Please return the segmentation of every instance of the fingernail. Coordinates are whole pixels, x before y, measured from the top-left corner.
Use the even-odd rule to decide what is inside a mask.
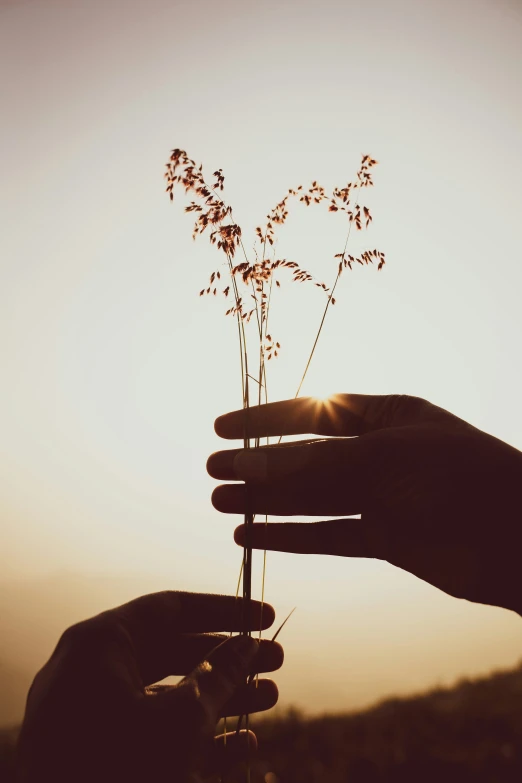
[[[267,454],[256,449],[246,449],[241,451],[235,456],[233,465],[236,476],[239,480],[263,482],[267,479]]]

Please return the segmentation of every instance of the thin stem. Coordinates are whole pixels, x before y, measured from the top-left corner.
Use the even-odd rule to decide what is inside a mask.
[[[289,614],[285,619],[276,632],[270,641],[274,641],[278,638],[277,637],[281,631],[296,609],[298,607],[294,607]]]
[[[302,377],[296,392],[295,397],[296,399],[298,397],[307,374],[309,368],[318,342],[332,298],[335,289],[340,276],[340,272],[338,272],[335,282],[333,286],[323,313],[319,328],[310,354]]]
[[[261,597],[260,623],[259,640],[262,638],[262,623],[264,604],[266,574],[267,552],[266,548],[263,552],[262,580]],[[265,339],[268,329],[268,322],[270,311],[270,306],[272,291],[274,269],[270,276],[270,286],[268,295],[264,325]],[[264,379],[265,404],[268,404],[268,395],[266,371],[266,363],[263,357],[263,363],[262,368]],[[268,515],[265,515],[265,529],[268,524]],[[265,234],[265,242],[263,248],[263,255],[265,251],[266,239]],[[274,245],[273,254],[274,261],[276,249]],[[270,442],[270,439],[267,435],[267,446]],[[259,678],[257,675],[256,682],[256,688]]]
[[[266,313],[265,324],[265,334],[267,333],[268,327],[268,320],[270,309],[270,305],[272,292],[273,276],[273,271],[272,274],[270,278],[270,285],[267,303]]]
[[[239,244],[243,253],[246,262],[249,264],[249,260],[241,237],[239,237]],[[255,290],[254,293],[254,298],[256,305],[256,315],[258,323],[258,327],[260,331],[259,316],[258,307],[257,303],[257,299],[255,295]],[[229,210],[230,219],[234,222],[233,212],[231,207],[227,207]],[[214,191],[212,191],[221,202],[224,206],[225,204]],[[253,280],[252,283],[253,288]]]
[[[243,561],[242,561],[237,585],[236,594],[236,600],[239,596],[239,593],[240,589],[242,576],[243,572]]]
[[[258,405],[261,405],[262,399],[263,376],[264,368],[264,339],[266,335],[266,329],[263,335],[263,319],[261,318],[259,325],[259,370],[258,393]],[[261,301],[263,301],[264,287],[264,280],[261,283]],[[256,438],[256,447],[259,447],[259,438]]]
[[[245,376],[244,355],[246,355],[246,339],[240,311],[239,312],[240,301],[239,292],[237,287],[237,283],[233,274],[233,268],[231,256],[228,252],[226,255],[228,263],[231,280],[233,288],[237,312],[236,313],[238,329],[238,333],[240,353],[241,376],[242,384],[242,400],[244,406],[245,396]]]
[[[254,285],[254,281],[251,279],[251,285],[253,293],[253,297],[255,302],[255,308],[260,342],[262,341],[262,317],[260,321],[259,309],[257,295]]]
[[[262,637],[262,629],[261,629],[263,613],[264,605],[265,587],[266,565],[267,556],[267,552],[268,551],[264,550],[263,555],[262,583],[261,588],[261,603],[260,620],[259,641]],[[268,515],[265,515],[265,528],[268,524]]]
[[[243,562],[239,579],[240,583],[242,571],[243,579],[243,608],[242,633],[250,635],[248,620],[250,614],[251,600],[252,549],[250,541],[253,518],[252,514],[246,513],[244,519],[247,540],[243,552]],[[243,405],[244,409],[249,409],[249,384],[248,357],[244,321],[238,308],[237,315],[240,350],[242,381]],[[232,258],[227,254],[237,309],[240,304],[240,299],[236,281],[232,271]],[[245,420],[244,448],[249,448],[250,444],[247,434],[247,424]]]
[[[294,398],[298,397],[304,382],[319,340],[330,304],[338,282],[341,275],[342,267],[339,267],[336,278],[332,288],[328,297],[327,303],[324,310],[316,337],[303,374]],[[353,221],[350,221],[349,229],[348,231],[342,256],[342,260],[344,260],[344,256],[347,248],[351,232]]]
[[[247,635],[251,635],[249,628],[249,621],[251,606],[252,559],[251,531],[254,517],[250,510],[250,502],[248,486],[245,487],[246,499],[246,512],[244,516],[245,534],[245,544],[243,554],[243,634]],[[250,441],[248,437],[248,410],[250,406],[249,390],[248,357],[245,351],[245,391],[246,389],[244,409],[246,410],[244,432],[244,449],[250,448]]]

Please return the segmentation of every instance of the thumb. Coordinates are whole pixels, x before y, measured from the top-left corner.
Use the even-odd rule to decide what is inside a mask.
[[[194,694],[207,721],[215,726],[224,707],[240,686],[244,685],[259,647],[258,642],[252,637],[242,635],[229,638],[213,650],[203,662],[198,665],[186,679],[192,685]]]

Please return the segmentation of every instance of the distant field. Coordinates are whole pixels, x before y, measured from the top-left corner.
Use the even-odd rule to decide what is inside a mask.
[[[463,681],[453,688],[436,690],[417,697],[388,700],[365,712],[308,719],[291,710],[276,718],[256,719],[252,721],[259,740],[260,752],[252,768],[252,783],[400,783],[520,783],[522,779],[522,664],[514,670],[471,681]],[[17,729],[7,729],[0,733],[0,783],[12,783],[13,748]],[[245,775],[238,775],[236,779],[227,776],[227,783],[243,783]]]
[[[522,666],[515,670],[470,682],[465,681],[450,689],[437,690],[418,697],[390,700],[361,713],[304,720],[296,713],[290,713],[281,719],[255,723],[260,747],[260,755],[253,781],[260,781],[271,771],[265,783],[447,783],[451,781],[482,783],[513,783],[522,781]]]

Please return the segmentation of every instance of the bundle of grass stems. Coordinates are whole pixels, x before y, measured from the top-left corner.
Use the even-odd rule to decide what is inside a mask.
[[[354,179],[341,188],[336,187],[329,193],[314,180],[308,188],[302,185],[291,188],[267,216],[264,225],[255,228],[254,258],[249,258],[243,242],[241,227],[235,222],[232,209],[223,199],[224,177],[222,169],[214,171],[210,184],[205,178],[202,165],[197,165],[183,149],[172,149],[165,171],[166,191],[173,202],[175,190],[181,189],[191,199],[184,212],[194,213],[193,239],[206,232],[212,245],[225,256],[226,262],[210,274],[208,284],[199,293],[201,297],[222,295],[229,301],[225,314],[236,320],[241,381],[242,406],[246,410],[243,443],[245,449],[258,448],[262,445],[259,438],[250,439],[248,428],[248,410],[253,401],[258,405],[268,403],[267,364],[278,356],[281,346],[268,330],[273,288],[281,287],[281,275],[289,275],[292,282],[310,284],[318,288],[325,299],[316,335],[295,395],[299,396],[319,341],[329,309],[336,304],[335,295],[342,273],[358,264],[363,266],[375,263],[379,272],[385,265],[385,254],[377,249],[367,250],[355,256],[347,253],[352,229],[359,231],[368,228],[373,219],[368,207],[361,204],[362,191],[373,186],[372,170],[378,161],[364,154]],[[340,213],[347,224],[343,250],[334,255],[334,275],[329,286],[317,279],[295,261],[276,257],[276,230],[287,221],[289,205],[292,200],[306,206],[326,205],[330,213]],[[247,512],[244,516],[245,542],[236,595],[243,595],[243,634],[251,635],[246,618],[250,615],[250,605],[252,593],[252,558],[251,533],[255,515],[248,511],[248,485],[246,486]],[[265,598],[266,550],[263,555],[261,594],[261,608]],[[254,324],[254,349],[247,343],[247,324]],[[239,718],[237,728],[239,732],[244,720],[248,730],[249,718],[248,714]],[[250,765],[247,765],[247,780],[250,781]],[[286,622],[288,616],[274,636],[274,640]]]

